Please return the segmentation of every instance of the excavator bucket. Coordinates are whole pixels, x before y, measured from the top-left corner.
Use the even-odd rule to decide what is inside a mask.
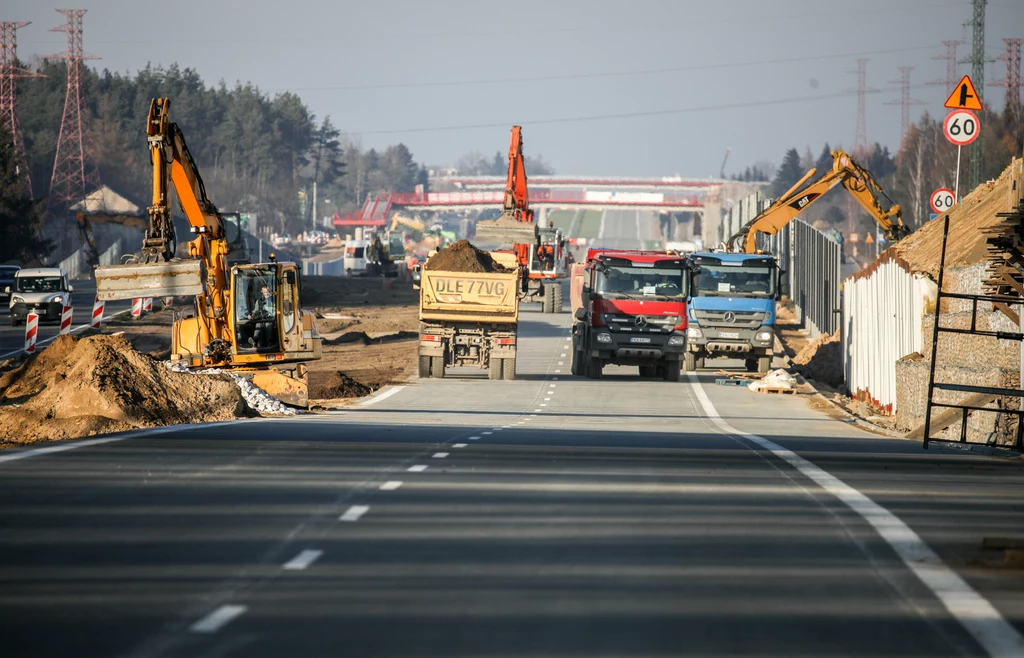
[[[536,223],[520,221],[506,215],[496,220],[477,221],[474,243],[484,245],[507,246],[515,244],[533,244],[538,236]]]
[[[275,398],[288,405],[301,408],[309,408],[309,394],[308,383],[305,377],[301,379],[293,377],[273,369],[255,371],[252,377],[252,383],[256,386]]]
[[[182,260],[167,262],[96,267],[95,274],[98,299],[104,301],[123,300],[141,298],[155,298],[173,296],[195,296],[203,293],[203,285],[201,271],[201,260]]]

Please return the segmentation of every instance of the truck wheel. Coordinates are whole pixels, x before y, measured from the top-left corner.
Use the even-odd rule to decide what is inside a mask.
[[[488,365],[488,380],[502,380],[502,359],[491,358]]]
[[[421,378],[426,378],[430,377],[431,359],[429,356],[419,356],[418,363],[418,376]]]
[[[759,359],[745,359],[745,368],[747,372],[756,372],[759,367]]]
[[[601,379],[602,376],[603,364],[599,357],[591,357],[586,362],[585,376],[589,379]]]
[[[502,369],[502,375],[504,380],[508,381],[515,380],[516,376],[516,359],[512,358],[501,359]]]
[[[542,304],[542,313],[552,313],[554,306],[554,294],[553,296],[552,286],[544,284],[542,288],[542,296],[541,300]]]
[[[552,302],[552,312],[558,314],[563,313],[563,290],[561,284],[556,283],[549,288],[553,293]]]
[[[705,362],[706,356],[702,355],[696,359],[696,369],[704,369],[705,367]]]
[[[678,361],[667,361],[662,367],[663,376],[665,381],[674,382],[678,382],[680,375],[680,369],[681,363]]]
[[[763,375],[768,373],[771,367],[772,356],[763,356],[758,359],[758,373]]]
[[[444,356],[436,356],[434,357],[430,357],[431,361],[431,375],[436,378],[444,378],[445,375]]]
[[[696,354],[692,352],[687,352],[684,354],[683,369],[687,372],[693,372],[697,369],[696,360]]]

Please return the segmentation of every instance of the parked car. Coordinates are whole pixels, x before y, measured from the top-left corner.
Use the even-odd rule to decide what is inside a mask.
[[[4,292],[9,294],[9,304],[12,326],[16,326],[25,322],[28,314],[33,311],[42,320],[60,321],[64,304],[70,301],[70,296],[73,290],[65,270],[56,268],[29,268],[16,271],[13,286],[5,287]]]
[[[11,294],[7,289],[13,287],[16,273],[21,269],[20,267],[11,265],[0,265],[0,294],[2,294],[5,302],[9,302]]]

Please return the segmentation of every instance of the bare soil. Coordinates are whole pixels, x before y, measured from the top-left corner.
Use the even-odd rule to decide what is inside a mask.
[[[224,420],[251,415],[237,386],[226,376],[198,376],[172,372],[154,358],[136,350],[125,336],[94,335],[85,337],[61,336],[37,356],[5,363],[0,382],[0,445],[33,443],[37,441],[77,437],[156,426]]]
[[[834,388],[838,387],[844,382],[844,374],[842,364],[841,344],[839,331],[832,335],[822,335],[808,344],[792,359],[797,371],[806,378],[822,383]]]
[[[466,240],[460,240],[439,251],[428,259],[425,265],[426,269],[444,271],[472,273],[508,273],[512,270],[495,261],[489,253],[479,249]]]

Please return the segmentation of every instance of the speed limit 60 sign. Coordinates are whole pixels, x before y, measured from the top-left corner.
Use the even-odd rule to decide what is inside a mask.
[[[968,110],[956,110],[948,114],[944,122],[944,132],[948,141],[957,146],[964,146],[973,143],[978,137],[980,133],[980,121],[974,113]]]
[[[940,214],[945,212],[952,208],[955,203],[955,195],[953,191],[947,188],[941,188],[934,191],[930,197],[930,204],[933,211]]]

